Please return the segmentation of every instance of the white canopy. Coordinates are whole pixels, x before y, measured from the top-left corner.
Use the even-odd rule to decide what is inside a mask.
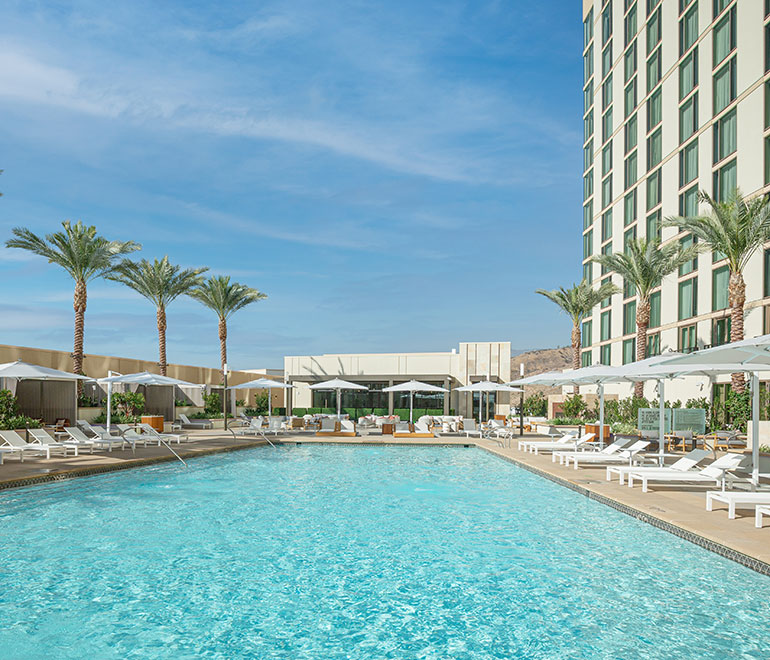
[[[132,374],[110,376],[97,379],[97,382],[107,384],[121,383],[126,384],[155,385],[176,385],[182,387],[201,387],[198,385],[182,380],[160,375],[145,371]]]
[[[563,384],[563,380],[564,372],[560,371],[551,371],[543,373],[532,375],[513,381],[507,384],[511,386],[539,385],[548,386],[558,386]]]
[[[88,380],[87,376],[80,375],[32,364],[17,360],[18,361],[0,364],[0,378],[8,378],[20,380],[26,379],[39,380],[58,380],[62,381],[71,380]]]
[[[441,392],[446,393],[450,391],[442,387],[414,380],[410,380],[410,381],[391,386],[383,389],[382,392],[409,392],[410,396],[410,424],[413,420],[413,402],[414,392]]]
[[[293,385],[279,381],[263,378],[258,379],[226,388],[230,390],[249,389],[265,389],[269,390],[276,389],[290,389],[294,387]],[[268,397],[268,415],[272,416],[272,401],[269,394]]]
[[[340,418],[341,406],[341,390],[361,390],[368,391],[368,387],[336,378],[331,380],[318,383],[309,386],[310,389],[319,390],[336,390],[337,398],[337,417]]]

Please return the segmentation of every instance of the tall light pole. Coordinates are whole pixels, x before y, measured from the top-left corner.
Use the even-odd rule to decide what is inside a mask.
[[[520,436],[523,436],[523,420],[524,390],[522,385],[522,390],[520,394],[520,415],[519,413],[520,421]],[[524,378],[524,364],[520,362],[520,378]]]
[[[228,376],[228,366],[225,362],[223,371],[224,381],[224,389],[223,393],[222,402],[224,422],[224,430],[227,431],[228,430],[227,407],[227,398]]]

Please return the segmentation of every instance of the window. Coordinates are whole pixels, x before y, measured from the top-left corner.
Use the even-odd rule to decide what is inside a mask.
[[[679,11],[680,15],[690,4],[696,0],[679,0]]]
[[[602,85],[602,111],[606,110],[608,106],[612,103],[613,97],[612,73],[606,79]]]
[[[602,152],[602,176],[604,176],[610,172],[612,168],[612,145],[610,141],[603,149]]]
[[[679,297],[679,303],[678,308],[679,316],[679,320],[690,318],[697,315],[697,278],[690,278],[690,279],[680,282],[678,291]]]
[[[604,49],[602,52],[602,78],[606,77],[610,72],[612,68],[612,42],[610,42]]]
[[[583,351],[581,354],[581,367],[592,366],[592,351]]]
[[[612,35],[612,2],[609,2],[602,12],[601,17],[602,44],[605,44],[609,40]]]
[[[764,128],[766,129],[770,128],[770,81],[765,83],[764,88],[765,113]]]
[[[684,147],[680,154],[680,187],[689,183],[697,177],[698,173],[698,143],[697,139]]]
[[[728,289],[730,273],[727,265],[715,269],[712,273],[712,311],[719,311],[728,307]]]
[[[585,281],[589,282],[593,282],[592,273],[592,262],[588,262],[583,265],[583,274],[582,276]]]
[[[655,328],[660,327],[661,323],[661,291],[656,291],[650,295],[650,315],[649,328]]]
[[[712,346],[718,346],[731,342],[731,318],[728,316],[718,319],[714,319],[712,325]]]
[[[604,245],[601,249],[601,254],[605,256],[613,254],[612,244],[611,242]],[[606,275],[609,271],[608,267],[602,264],[601,271],[601,275]]]
[[[635,358],[635,339],[628,339],[623,341],[622,349],[623,351],[623,364],[634,362]]]
[[[660,162],[662,158],[662,128],[660,128],[650,136],[647,141],[647,168],[650,170],[657,166]]]
[[[611,335],[611,311],[606,311],[601,314],[600,321],[600,335],[600,341],[606,341],[610,339]]]
[[[635,221],[637,217],[637,201],[636,188],[625,195],[624,200],[624,226],[627,226]]]
[[[714,162],[715,164],[733,153],[737,150],[737,110],[735,109],[716,121],[714,125]]]
[[[591,229],[583,235],[583,260],[588,259],[592,255],[593,251],[593,230]]]
[[[661,40],[661,13],[658,9],[648,21],[646,32],[647,54],[649,55],[660,42]]]
[[[637,116],[633,115],[626,123],[624,129],[624,141],[625,153],[627,154],[637,146],[638,140],[638,127]]]
[[[647,211],[650,211],[661,202],[661,170],[659,169],[647,178]]]
[[[697,349],[696,324],[688,326],[679,329],[679,351],[685,353],[691,352]]]
[[[582,322],[581,337],[581,347],[586,348],[591,346],[593,342],[592,339],[592,320]]]
[[[594,54],[593,43],[585,53],[583,57],[584,63],[584,83],[588,81],[593,76],[594,70]]]
[[[717,201],[722,201],[728,198],[735,189],[737,185],[737,160],[733,160],[714,172],[714,196]]]
[[[647,15],[649,16],[655,9],[660,4],[661,0],[647,0]]]
[[[661,240],[661,211],[658,210],[647,216],[646,223],[646,237],[648,241],[654,239]]]
[[[611,137],[613,129],[612,112],[612,108],[611,106],[603,116],[602,121],[602,141],[605,142]]]
[[[681,277],[689,274],[693,272],[697,269],[697,257],[679,267],[679,276]],[[693,236],[689,234],[680,239],[680,244],[683,249],[689,248],[695,244],[698,240]]]
[[[626,86],[624,97],[624,117],[628,117],[634,110],[637,104],[637,81],[635,77],[627,87]]]
[[[593,160],[593,140],[590,140],[584,147],[584,171],[588,170],[592,166]]]
[[[612,213],[612,209],[608,209],[602,216],[602,242],[604,242],[612,237],[613,225]]]
[[[628,82],[637,70],[637,48],[635,40],[627,50],[624,56],[624,82]]]
[[[661,354],[660,343],[660,333],[653,334],[647,334],[647,349],[646,353],[648,357],[657,356]]]
[[[606,308],[610,305],[611,301],[611,296],[607,296],[606,298],[601,301],[601,307],[602,309]],[[604,285],[603,284],[611,282],[611,277],[607,277],[602,280],[601,284]]]
[[[636,226],[634,226],[624,232],[624,240],[623,244],[625,253],[627,252],[629,243],[637,238],[637,230]]]
[[[736,9],[734,6],[721,21],[714,26],[713,33],[713,66],[715,67],[725,60],[736,47]]]
[[[636,330],[636,301],[630,301],[623,306],[623,335],[633,334]]]
[[[697,185],[685,191],[680,195],[679,206],[679,215],[683,217],[694,217],[698,215],[698,190]]]
[[[612,345],[608,344],[600,347],[600,360],[601,364],[606,365],[611,365],[611,346]]]
[[[714,114],[716,115],[729,105],[736,97],[736,58],[734,57],[714,75]]]
[[[696,93],[686,101],[680,108],[680,143],[684,142],[692,136],[698,130],[698,107],[697,102],[698,98],[698,94]]]
[[[588,45],[593,38],[593,8],[591,8],[583,23],[584,25],[584,47]]]
[[[696,2],[680,22],[680,56],[687,52],[697,39],[698,35],[698,7]]]
[[[647,130],[648,132],[660,123],[662,119],[662,90],[658,89],[649,99],[647,103]]]
[[[715,19],[725,8],[729,5],[732,0],[714,0],[713,15]],[[767,5],[767,0],[766,1],[766,7]]]
[[[767,185],[770,181],[770,136],[766,136],[764,142],[764,183]]]
[[[602,209],[607,208],[611,204],[613,196],[612,193],[612,176],[610,173],[602,182]]]
[[[636,290],[634,285],[630,282],[624,278],[623,283],[623,300],[634,297],[636,294]]]
[[[651,55],[647,62],[647,93],[651,92],[660,81],[662,76],[661,51],[659,48],[653,55]]]
[[[583,178],[584,194],[584,201],[587,201],[593,194],[593,171],[591,170],[585,174]]]
[[[765,72],[770,71],[770,25],[766,25],[764,30],[765,36]]]
[[[680,100],[685,98],[698,84],[698,50],[697,48],[687,55],[679,66],[679,88]]]
[[[590,111],[584,118],[584,142],[591,138],[594,132],[593,111]]]
[[[588,85],[584,89],[584,113],[588,111],[593,105],[594,93],[593,80],[591,80]]]
[[[593,221],[593,200],[590,200],[583,208],[583,228],[586,229],[590,227]]]
[[[624,25],[624,46],[628,46],[628,45],[634,37],[637,31],[637,9],[635,4],[628,12],[625,18]]]
[[[637,152],[635,151],[625,160],[624,173],[624,186],[626,190],[637,181]]]
[[[766,249],[764,252],[764,267],[763,290],[763,296],[766,297],[770,296],[770,249]]]

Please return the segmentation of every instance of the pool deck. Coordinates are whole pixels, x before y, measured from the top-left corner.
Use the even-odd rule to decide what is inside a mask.
[[[623,512],[681,537],[759,572],[770,575],[770,521],[761,529],[754,528],[754,509],[738,509],[736,520],[728,520],[726,507],[718,503],[712,513],[705,510],[705,491],[715,488],[681,485],[671,486],[651,484],[649,493],[641,493],[641,487],[630,488],[615,481],[605,481],[605,467],[580,468],[576,470],[552,462],[549,454],[536,455],[517,451],[515,439],[511,447],[502,447],[497,442],[454,436],[434,438],[394,438],[390,436],[373,435],[357,437],[319,437],[306,433],[281,435],[276,444],[294,445],[319,444],[374,446],[474,446]],[[43,459],[27,458],[23,464],[16,458],[7,458],[0,468],[0,490],[19,487],[177,460],[166,447],[151,446],[122,451],[82,453],[77,457]],[[190,432],[190,441],[172,447],[185,460],[201,456],[264,446],[268,443],[261,438],[224,436],[221,430]],[[271,434],[269,442],[277,442]]]

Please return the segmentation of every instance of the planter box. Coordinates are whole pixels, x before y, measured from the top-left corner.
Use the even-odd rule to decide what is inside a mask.
[[[99,407],[79,407],[77,410],[77,419],[81,419],[86,421],[91,422],[103,412],[103,408]]]

